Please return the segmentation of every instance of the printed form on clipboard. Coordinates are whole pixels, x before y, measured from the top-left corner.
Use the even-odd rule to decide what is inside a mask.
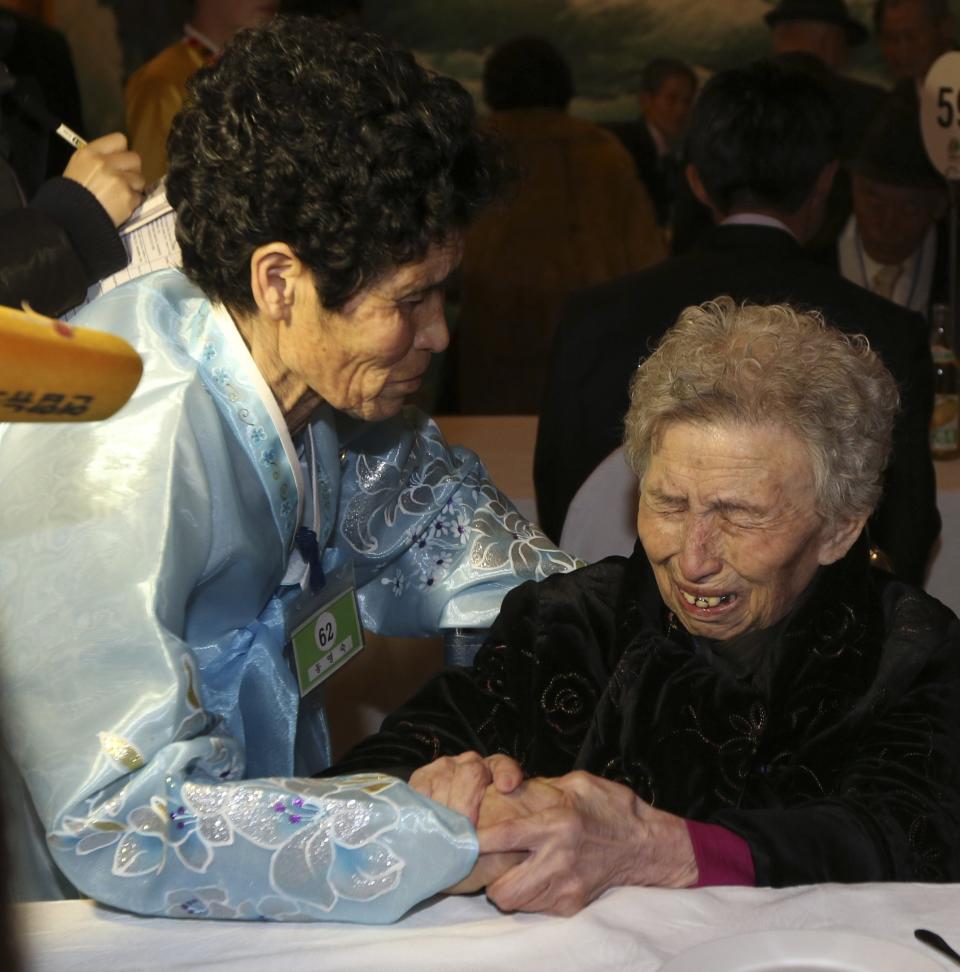
[[[180,266],[181,259],[179,246],[176,241],[174,228],[175,220],[174,213],[166,198],[164,183],[162,179],[144,201],[119,228],[118,232],[128,255],[128,264],[116,273],[92,285],[88,290],[84,301],[63,315],[63,320],[70,320],[82,308],[98,297],[123,284],[157,270]]]

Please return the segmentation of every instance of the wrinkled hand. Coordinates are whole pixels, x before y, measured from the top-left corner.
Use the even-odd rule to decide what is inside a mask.
[[[610,887],[625,885],[684,887],[696,883],[698,873],[692,845],[683,818],[650,807],[625,786],[579,771],[546,782],[562,795],[562,801],[530,815],[506,819],[478,830],[481,855],[526,852],[528,856],[487,885],[487,897],[502,910],[539,912],[571,916]]]
[[[509,793],[523,782],[523,771],[517,762],[510,757],[502,754],[484,757],[475,752],[467,752],[454,757],[443,757],[416,770],[409,779],[409,785],[418,792],[464,815],[476,826],[481,802],[487,789],[491,784],[499,793]]]
[[[109,215],[115,226],[119,226],[143,200],[144,179],[141,172],[141,160],[138,154],[127,149],[127,138],[122,133],[114,132],[97,139],[78,149],[71,157],[64,172],[64,176],[78,182],[94,195]]]
[[[543,779],[530,779],[509,793],[500,793],[493,784],[487,787],[480,807],[477,828],[480,833],[503,821],[531,816],[556,806],[564,806],[565,794]],[[448,894],[474,893],[492,883],[512,867],[526,859],[528,853],[524,851],[497,853],[481,853],[472,871],[461,882],[446,890]]]

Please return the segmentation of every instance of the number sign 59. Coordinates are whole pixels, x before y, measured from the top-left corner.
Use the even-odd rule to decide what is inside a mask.
[[[949,179],[960,179],[960,51],[951,51],[941,56],[932,66],[925,79],[921,96],[921,124],[924,142],[928,155],[935,167]]]
[[[951,86],[941,86],[938,91],[937,98],[938,111],[937,122],[943,128],[950,128],[954,126],[958,116],[958,112],[954,102],[958,100],[958,92]]]

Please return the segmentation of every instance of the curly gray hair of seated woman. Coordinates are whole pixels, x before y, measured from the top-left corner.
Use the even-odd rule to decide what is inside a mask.
[[[817,513],[829,522],[870,513],[880,498],[883,474],[891,449],[893,423],[900,404],[896,383],[863,335],[847,335],[827,325],[820,313],[799,311],[788,305],[740,305],[726,296],[684,310],[652,355],[641,364],[631,386],[631,404],[626,418],[625,455],[641,482],[651,456],[667,426],[675,422],[785,427],[809,449],[815,482]]]

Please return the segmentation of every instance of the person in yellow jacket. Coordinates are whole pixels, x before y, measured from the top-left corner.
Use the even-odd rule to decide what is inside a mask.
[[[573,291],[645,268],[666,256],[665,240],[656,223],[653,205],[626,149],[610,131],[566,112],[574,91],[570,70],[560,52],[542,37],[520,37],[497,48],[484,65],[484,99],[492,110],[484,125],[500,140],[518,175],[512,191],[502,203],[485,211],[467,233],[461,275],[457,384],[458,404],[464,414],[532,414],[540,408],[557,317],[566,297]]]
[[[126,123],[131,146],[142,158],[144,176],[148,184],[163,176],[167,167],[166,140],[172,120],[183,104],[188,80],[198,69],[211,61],[240,28],[264,24],[276,11],[280,0],[195,0],[193,12],[180,40],[166,48],[131,75],[125,90]]]

